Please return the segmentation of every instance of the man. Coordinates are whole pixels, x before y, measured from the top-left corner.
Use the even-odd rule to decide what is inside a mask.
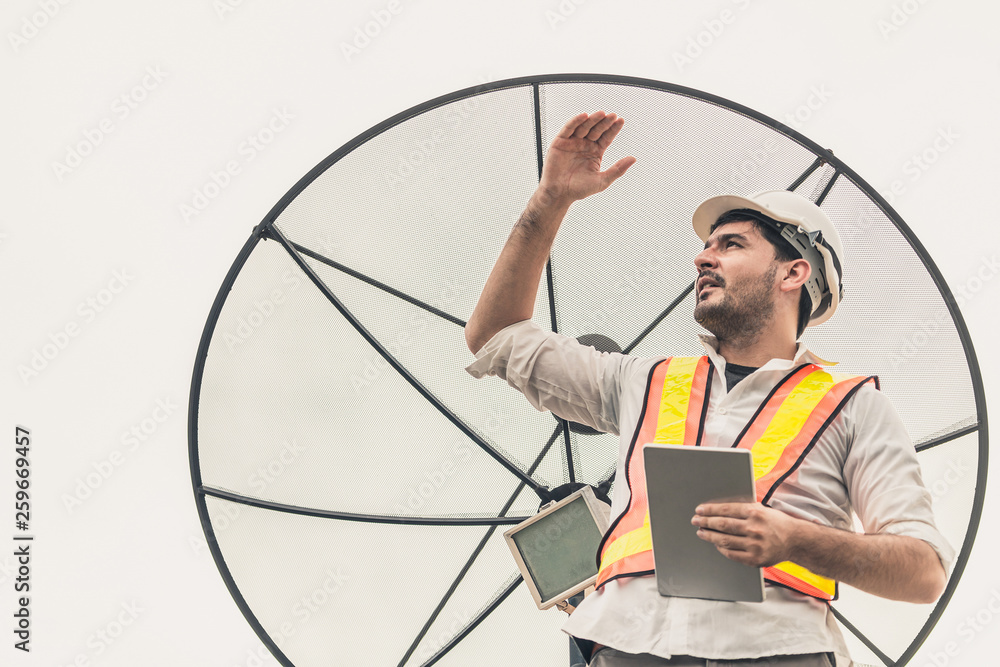
[[[766,193],[752,198],[722,197],[707,201],[695,213],[695,229],[706,245],[694,259],[697,271],[695,319],[715,336],[703,336],[707,358],[645,359],[597,352],[563,336],[544,331],[530,321],[541,274],[561,222],[573,202],[606,189],[636,161],[628,156],[601,172],[601,158],[624,124],[616,115],[599,112],[573,117],[552,142],[538,187],[512,231],[466,327],[467,343],[478,359],[467,369],[473,376],[500,375],[538,408],[622,437],[612,515],[616,519],[602,545],[599,587],[572,614],[564,630],[593,647],[592,665],[826,665],[851,662],[828,604],[838,581],[890,599],[929,603],[942,593],[952,551],[936,529],[914,451],[901,422],[871,378],[838,378],[820,368],[825,363],[796,342],[806,325],[826,320],[839,305],[841,248],[835,230],[816,205],[792,193]],[[770,401],[804,401],[800,384],[813,383],[814,404],[801,412],[803,443],[784,439],[774,456],[780,460],[773,485],[758,488],[758,502],[704,504],[691,519],[699,535],[732,560],[766,568],[766,600],[761,605],[659,596],[645,547],[624,547],[623,535],[643,532],[644,487],[636,482],[641,439],[654,440],[657,408],[704,404],[680,419],[699,426],[687,429],[684,444],[730,447],[775,419]],[[688,372],[677,400],[652,387],[666,386]],[[866,535],[852,532],[852,507],[863,523]]]

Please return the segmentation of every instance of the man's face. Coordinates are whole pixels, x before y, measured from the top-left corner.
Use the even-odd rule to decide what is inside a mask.
[[[765,328],[773,316],[775,305],[776,276],[778,267],[773,247],[760,233],[752,222],[738,221],[722,225],[715,230],[694,260],[699,273],[695,289],[696,301],[694,319],[721,340],[731,340],[735,338],[753,338]]]

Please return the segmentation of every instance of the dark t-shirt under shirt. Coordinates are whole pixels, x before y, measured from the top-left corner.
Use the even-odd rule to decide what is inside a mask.
[[[739,382],[758,369],[755,367],[744,366],[728,363],[726,364],[725,373],[727,391],[731,391]]]

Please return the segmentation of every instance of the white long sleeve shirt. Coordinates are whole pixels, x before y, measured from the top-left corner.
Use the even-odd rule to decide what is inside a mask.
[[[648,653],[666,658],[679,654],[719,660],[749,659],[772,655],[836,652],[839,665],[850,665],[850,656],[828,604],[782,587],[767,585],[765,603],[724,602],[660,596],[653,576],[610,581],[599,591],[587,597],[563,627],[567,633],[630,653]],[[795,517],[853,531],[852,508],[867,533],[902,534],[924,540],[932,546],[947,569],[955,553],[935,527],[930,496],[923,485],[916,454],[904,426],[887,398],[868,383],[850,400],[797,470],[774,493],[770,505]],[[494,336],[476,355],[476,360],[466,370],[475,377],[497,375],[519,390],[535,408],[620,436],[617,480],[624,480],[625,459],[645,398],[646,381],[653,363],[665,357],[645,358],[597,352],[571,338],[543,330],[529,320],[509,326]],[[794,360],[773,359],[726,392],[725,361],[718,353],[712,336],[701,339],[715,368],[702,446],[730,447],[772,388],[792,369],[804,363],[828,364],[799,344]],[[625,483],[615,484],[611,514],[615,518],[628,506],[629,491]]]

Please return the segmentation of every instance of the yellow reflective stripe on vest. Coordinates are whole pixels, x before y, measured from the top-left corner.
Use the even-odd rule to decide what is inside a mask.
[[[654,443],[681,445],[685,442],[685,428],[695,372],[701,357],[675,357],[670,360],[663,387]]]
[[[698,366],[703,357],[674,357],[669,360],[664,379],[660,400],[654,442],[664,444],[685,444],[686,426],[693,384]],[[620,536],[608,545],[603,554],[599,570],[603,570],[616,562],[634,554],[650,550],[652,543],[648,509],[642,525]]]
[[[773,567],[811,585],[817,589],[827,594],[831,597],[835,597],[837,590],[836,581],[816,574],[805,568],[790,561],[786,561],[773,566]]]
[[[603,570],[614,563],[633,554],[638,553],[652,549],[652,544],[649,513],[647,510],[643,525],[621,536],[608,546],[603,556],[599,570]]]
[[[805,377],[791,392],[781,404],[762,435],[752,446],[755,481],[772,471],[780,459],[786,447],[797,436],[816,407],[839,379],[824,370],[817,370]]]

